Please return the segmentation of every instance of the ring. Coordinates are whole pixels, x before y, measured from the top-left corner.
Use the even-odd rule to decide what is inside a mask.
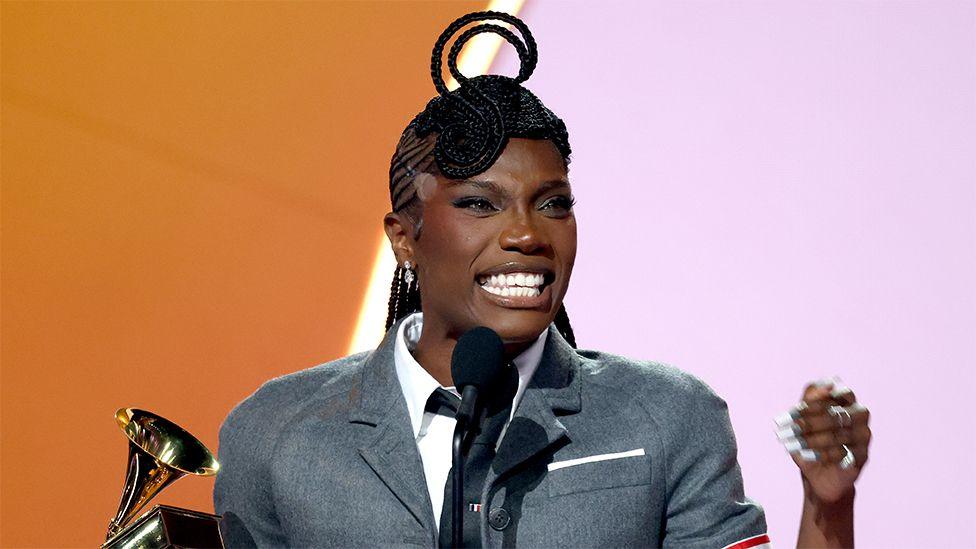
[[[852,418],[848,410],[844,407],[835,405],[828,408],[828,413],[833,416],[834,416],[839,426],[843,428],[850,427],[853,422]]]
[[[842,445],[842,448],[846,451],[845,455],[840,462],[839,466],[842,470],[846,470],[852,468],[856,464],[856,460],[854,455],[850,448],[846,445]]]
[[[807,402],[801,401],[791,408],[789,412],[790,417],[795,421],[796,420],[802,418],[802,412],[808,408]]]

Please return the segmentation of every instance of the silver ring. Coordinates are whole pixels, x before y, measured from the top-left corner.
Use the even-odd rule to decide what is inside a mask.
[[[843,428],[849,427],[853,424],[853,420],[848,410],[844,407],[835,405],[828,408],[828,413],[833,416],[834,416],[839,426]]]
[[[820,452],[816,450],[806,449],[801,449],[796,452],[799,456],[802,461],[809,462],[814,462],[819,460],[821,456]]]
[[[845,455],[840,462],[839,466],[842,470],[846,470],[852,468],[856,464],[856,460],[854,455],[851,449],[846,445],[842,445],[842,448],[846,451]]]
[[[790,409],[789,414],[792,420],[795,421],[798,419],[802,418],[802,412],[808,408],[808,406],[805,401],[801,401]]]

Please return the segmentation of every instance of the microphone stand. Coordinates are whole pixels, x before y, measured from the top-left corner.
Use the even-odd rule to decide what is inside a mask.
[[[452,496],[453,505],[452,510],[452,547],[458,549],[462,547],[463,537],[463,514],[464,500],[463,496],[464,476],[464,460],[463,445],[467,427],[466,418],[459,417],[454,431],[452,443],[452,463],[453,471]]]
[[[456,416],[456,424],[452,441],[452,463],[453,471],[452,494],[453,503],[452,510],[452,546],[456,549],[460,549],[463,544],[463,528],[464,498],[463,494],[464,478],[465,445],[469,440],[469,428],[473,425],[478,425],[478,415],[480,408],[477,402],[478,396],[478,388],[473,385],[467,385],[462,388],[461,398]]]

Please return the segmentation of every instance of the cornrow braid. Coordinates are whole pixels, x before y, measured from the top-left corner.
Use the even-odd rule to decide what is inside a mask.
[[[566,125],[532,93],[521,85],[534,72],[538,59],[537,44],[525,23],[516,17],[502,12],[484,11],[467,14],[452,22],[439,36],[432,51],[430,72],[437,95],[428,102],[424,110],[413,118],[402,134],[391,161],[389,190],[393,212],[404,212],[416,223],[414,238],[419,238],[422,221],[418,193],[422,175],[441,176],[451,179],[466,179],[489,169],[501,154],[510,138],[544,139],[553,143],[568,166],[571,153]],[[520,61],[519,73],[515,78],[499,75],[481,75],[469,78],[459,71],[457,61],[463,47],[471,38],[482,33],[495,33],[514,46]],[[391,289],[386,325],[387,331],[400,319],[421,309],[419,285],[405,283],[403,267],[397,267]],[[522,38],[507,28],[493,23],[481,23],[461,32],[448,50],[446,67],[460,86],[455,90],[449,91],[442,75],[444,50],[453,37],[468,24],[485,21],[500,21],[510,24]],[[559,333],[575,348],[576,342],[565,308],[561,306],[554,320]]]
[[[399,320],[415,312],[421,311],[421,301],[418,282],[415,275],[413,283],[407,284],[405,274],[405,269],[398,265],[395,270],[391,288],[391,292],[388,307],[388,313],[384,331],[387,331]]]
[[[419,138],[412,127],[408,126],[402,135],[392,159],[389,176],[392,211],[397,212],[409,209],[417,203],[417,189],[415,185],[420,174],[439,175],[433,153],[435,145],[435,140],[432,135],[425,138]]]

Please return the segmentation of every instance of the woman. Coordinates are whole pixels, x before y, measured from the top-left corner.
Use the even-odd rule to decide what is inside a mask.
[[[768,542],[762,508],[745,498],[725,403],[698,379],[670,367],[577,348],[563,304],[576,254],[576,227],[567,168],[571,149],[564,123],[521,85],[535,69],[536,45],[522,21],[502,13],[480,12],[457,19],[436,41],[431,69],[438,94],[404,131],[390,166],[391,211],[383,221],[398,262],[391,297],[386,339],[374,350],[270,381],[233,411],[220,431],[221,470],[215,489],[215,507],[224,517],[228,545],[291,546],[447,546],[450,540],[450,451],[456,401],[450,361],[459,337],[478,326],[490,327],[502,338],[511,383],[501,406],[491,407],[470,452],[480,456],[465,474],[464,546],[575,546],[758,547]],[[800,464],[806,495],[799,545],[838,546],[852,543],[853,482],[867,457],[866,411],[855,407],[853,394],[827,383],[809,387],[801,404],[779,419],[781,439]],[[516,48],[523,63],[518,77],[484,76],[467,79],[457,71],[456,59],[463,43],[479,32],[499,33]],[[511,22],[525,40],[496,24],[480,24],[461,33],[448,54],[448,67],[461,86],[450,93],[441,78],[441,53],[451,37],[469,23],[491,19]]]

